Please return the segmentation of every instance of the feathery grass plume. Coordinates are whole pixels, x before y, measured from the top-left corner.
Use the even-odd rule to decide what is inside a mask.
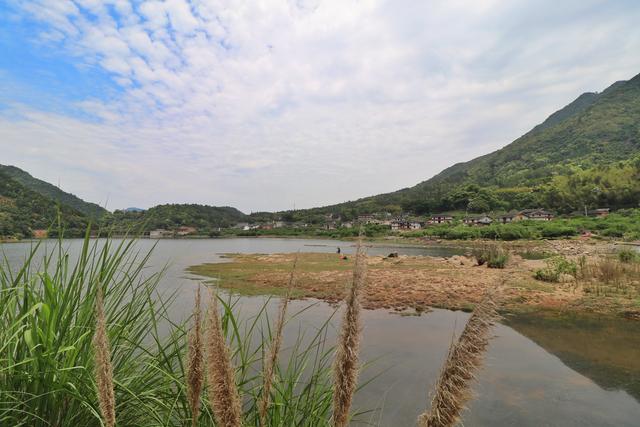
[[[474,310],[458,340],[451,344],[446,360],[435,388],[430,411],[423,413],[418,420],[418,424],[422,427],[446,427],[453,426],[460,418],[461,412],[472,395],[470,387],[476,372],[481,366],[484,354],[489,344],[491,330],[498,317],[494,300],[490,292]]]
[[[99,405],[105,427],[114,427],[116,419],[115,414],[115,400],[113,380],[113,368],[111,362],[104,307],[103,293],[101,287],[98,285],[95,308],[96,324],[96,328],[93,340],[93,344],[95,355],[95,373]]]
[[[358,359],[361,335],[361,327],[359,294],[366,280],[366,256],[362,248],[362,237],[358,241],[353,274],[353,280],[346,299],[346,304],[341,331],[337,347],[334,368],[333,416],[332,421],[334,427],[342,427],[347,425],[351,405],[357,382],[358,372]]]
[[[218,310],[218,297],[216,292],[211,292],[207,324],[207,365],[208,393],[210,404],[216,420],[216,424],[221,427],[238,427],[242,425],[242,416],[240,399],[235,379],[235,371],[232,363],[229,349],[224,336]]]
[[[268,356],[264,362],[263,375],[263,388],[259,408],[260,426],[267,426],[267,413],[271,400],[271,389],[273,384],[275,369],[277,363],[279,351],[282,343],[282,337],[287,309],[294,283],[295,270],[297,265],[298,255],[295,256],[289,280],[287,292],[281,303],[280,308],[276,322],[274,334],[271,343]]]
[[[189,334],[188,343],[187,366],[187,395],[192,414],[192,425],[196,427],[200,412],[200,400],[204,379],[204,352],[201,326],[201,306],[200,287],[198,287],[195,297],[195,303],[193,317],[193,326]]]

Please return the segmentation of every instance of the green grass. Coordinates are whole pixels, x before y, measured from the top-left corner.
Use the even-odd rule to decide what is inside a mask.
[[[117,244],[109,240],[90,240],[87,236],[79,256],[67,254],[61,239],[55,248],[42,255],[43,247],[35,246],[22,266],[16,271],[10,267],[6,259],[0,265],[0,426],[101,426],[96,393],[92,339],[95,329],[94,305],[98,287],[102,287],[105,297],[105,310],[114,371],[117,423],[121,426],[182,426],[190,424],[190,412],[186,397],[184,363],[186,344],[187,323],[174,323],[168,315],[174,295],[159,295],[158,283],[162,273],[148,274],[145,269],[151,252],[137,252],[134,240],[124,240]],[[299,332],[284,350],[277,368],[269,417],[269,426],[329,426],[332,397],[331,366],[334,350],[327,342],[330,317],[325,323],[311,330]],[[220,298],[223,309],[222,325],[233,355],[237,381],[243,400],[243,412],[246,425],[257,425],[257,401],[261,394],[263,353],[271,341],[271,323],[265,306],[255,315],[244,318],[237,316],[236,300]],[[213,426],[214,422],[204,392],[199,426]],[[296,318],[300,313],[290,313],[289,319]]]

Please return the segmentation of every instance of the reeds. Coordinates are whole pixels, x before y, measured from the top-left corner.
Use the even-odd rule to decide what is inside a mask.
[[[187,335],[193,324],[175,320],[175,294],[160,292],[158,285],[163,272],[150,273],[148,263],[151,253],[136,250],[136,240],[90,239],[88,234],[84,241],[70,243],[61,239],[54,245],[35,244],[19,266],[0,256],[0,425],[37,427],[113,425],[113,411],[106,409],[104,422],[99,405],[97,379],[106,370],[93,369],[110,362],[112,368],[103,377],[113,379],[103,390],[114,390],[115,398],[100,399],[115,409],[117,426],[191,425],[193,416],[187,389],[189,367]],[[312,329],[302,328],[292,339],[286,363],[276,365],[267,420],[272,426],[309,425],[328,425],[331,416],[333,350],[328,340],[332,319],[330,315],[323,323]],[[240,299],[229,297],[229,301],[218,299],[223,333],[233,351],[238,395],[246,397],[245,422],[258,423],[262,383],[256,375],[263,370],[264,355],[272,340],[271,336],[256,336],[270,303],[265,302],[255,316],[240,317],[233,309]],[[198,425],[215,426],[215,414],[205,407],[209,390],[207,384],[207,333],[206,296],[201,294],[201,330],[203,345],[203,387]],[[287,320],[303,316],[307,308],[293,313],[289,303]],[[98,286],[105,290],[104,301],[97,305]],[[98,355],[93,346],[111,351]],[[102,339],[94,338],[95,330]]]
[[[366,278],[366,256],[362,248],[361,238],[358,243],[352,282],[346,298],[346,305],[336,352],[336,357],[334,365],[333,406],[333,416],[332,421],[334,427],[343,427],[348,424],[349,414],[357,383],[359,364],[359,353],[362,328],[360,314],[361,308],[359,300],[360,289],[364,286]]]
[[[114,427],[116,419],[115,414],[115,400],[113,380],[113,369],[111,359],[104,308],[103,292],[100,286],[98,286],[95,308],[96,324],[96,328],[93,340],[93,345],[95,356],[95,378],[97,386],[97,390],[99,406],[103,421],[106,427]]]
[[[273,385],[275,370],[277,364],[278,356],[282,342],[282,337],[287,309],[291,294],[294,282],[294,278],[298,257],[296,256],[293,263],[292,270],[290,274],[287,292],[281,303],[276,322],[274,334],[271,343],[268,355],[263,364],[263,387],[259,407],[259,412],[260,426],[267,426],[267,414],[271,401],[271,390]]]
[[[187,372],[187,397],[192,416],[192,425],[195,427],[198,421],[200,410],[200,400],[204,379],[204,354],[201,322],[201,304],[200,287],[198,287],[195,297],[195,302],[193,316],[193,325],[188,337]]]
[[[242,414],[239,394],[235,380],[235,371],[232,364],[230,352],[224,335],[218,309],[218,295],[212,291],[210,301],[207,322],[207,365],[208,395],[210,404],[216,420],[216,424],[221,427],[240,427],[242,423]]]
[[[436,384],[430,410],[422,414],[417,420],[420,427],[447,427],[452,426],[460,419],[460,415],[466,404],[472,396],[471,383],[482,363],[484,353],[489,343],[491,330],[497,318],[496,305],[491,294],[487,294],[481,303],[477,305],[458,340],[451,344],[446,360]]]

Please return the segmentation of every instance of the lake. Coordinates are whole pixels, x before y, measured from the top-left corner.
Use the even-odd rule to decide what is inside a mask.
[[[477,397],[464,414],[464,425],[472,426],[640,426],[640,324],[632,321],[590,318],[551,318],[538,315],[507,317],[494,330],[495,335],[486,358],[486,363],[474,387]],[[469,314],[437,309],[418,317],[404,317],[382,310],[363,311],[364,326],[362,360],[375,362],[361,375],[361,381],[380,375],[356,395],[355,409],[378,409],[357,425],[367,422],[383,426],[412,426],[427,404],[428,395],[438,374],[453,334],[464,326]],[[354,253],[353,243],[328,240],[239,238],[227,239],[140,240],[136,246],[143,252],[157,244],[150,260],[147,275],[167,266],[160,286],[164,292],[179,291],[171,314],[175,319],[185,318],[192,311],[193,293],[199,279],[186,273],[184,268],[196,264],[219,261],[223,253],[335,252],[338,246],[345,253]],[[314,328],[333,314],[336,309],[320,301],[292,301],[290,313],[310,307],[288,324],[285,330],[285,344],[295,337],[299,328]],[[458,248],[426,247],[391,247],[376,245],[368,249],[369,254],[386,255],[390,252],[412,255],[449,256],[464,252]],[[26,242],[0,245],[9,262],[16,267],[23,260],[32,243]],[[241,297],[239,307],[243,315],[252,316],[267,299],[263,297]],[[70,253],[76,253],[82,242],[78,240],[66,240]],[[334,339],[340,317],[339,312],[335,317],[330,339]],[[268,309],[275,314],[277,300],[270,300]],[[54,242],[42,242],[51,249]]]

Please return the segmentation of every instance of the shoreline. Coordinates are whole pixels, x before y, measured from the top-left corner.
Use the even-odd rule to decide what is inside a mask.
[[[640,320],[640,281],[632,281],[629,285],[596,283],[593,279],[562,278],[557,284],[534,279],[535,270],[545,267],[545,261],[540,259],[525,259],[513,253],[505,269],[493,269],[479,265],[470,257],[457,255],[446,258],[440,257],[399,255],[396,259],[379,256],[367,256],[368,273],[367,284],[362,296],[362,304],[365,309],[387,309],[392,311],[418,314],[433,308],[469,311],[479,302],[488,289],[498,288],[501,310],[506,314],[549,312],[560,314],[574,314],[601,315]],[[225,254],[222,262],[207,263],[189,267],[187,272],[206,278],[226,290],[242,295],[283,295],[286,291],[286,283],[296,254]],[[296,284],[292,292],[292,299],[314,298],[333,304],[341,302],[352,273],[353,259],[342,260],[335,254],[303,253],[297,255]],[[598,263],[602,247],[588,255],[590,262]]]

